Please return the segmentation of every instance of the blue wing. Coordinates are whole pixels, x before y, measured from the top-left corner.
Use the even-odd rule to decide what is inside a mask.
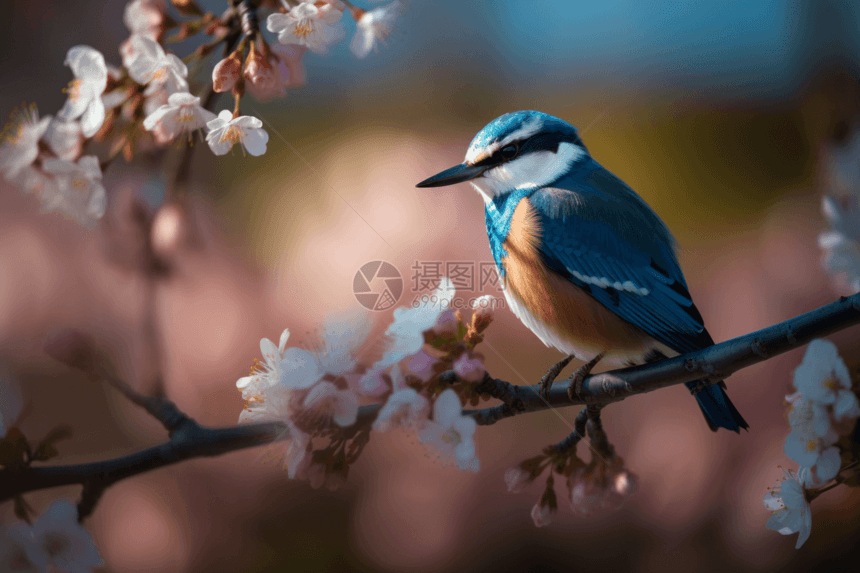
[[[640,328],[655,339],[682,354],[714,344],[691,298],[673,250],[671,235],[653,211],[622,182],[600,167],[597,177],[580,178],[576,181],[559,181],[554,188],[542,189],[529,198],[538,213],[542,234],[541,255],[546,265],[586,291],[615,314]],[[607,185],[612,186],[610,194],[605,192]]]
[[[582,288],[616,315],[640,328],[652,337],[682,354],[712,345],[713,340],[705,329],[702,318],[692,301],[674,252],[674,242],[668,230],[656,214],[625,183],[594,162],[590,172],[580,172],[564,177],[552,187],[536,191],[529,198],[538,215],[542,232],[541,255],[546,265]],[[722,381],[694,394],[711,430],[722,427],[736,432],[749,426],[726,395],[725,385]],[[685,384],[692,390],[696,383]]]

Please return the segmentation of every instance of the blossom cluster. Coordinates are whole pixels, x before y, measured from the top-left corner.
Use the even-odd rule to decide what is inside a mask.
[[[819,247],[823,250],[822,266],[832,277],[837,287],[847,294],[860,293],[860,130],[843,146],[830,150],[827,156],[828,193],[822,200],[822,212],[832,228],[820,234],[818,238]]]
[[[50,570],[72,573],[87,573],[104,564],[90,535],[77,521],[78,513],[74,505],[66,500],[56,500],[31,526],[24,522],[19,522],[8,528],[0,527],[0,570],[33,573],[46,573]]]
[[[67,88],[68,99],[56,116],[40,117],[34,106],[15,112],[0,138],[0,171],[6,180],[37,196],[44,212],[57,211],[89,227],[106,213],[107,194],[101,182],[103,169],[120,154],[130,161],[136,152],[187,138],[190,143],[195,132],[205,131],[207,144],[216,155],[225,155],[238,143],[252,156],[265,154],[269,136],[259,118],[239,114],[240,100],[246,91],[261,101],[286,95],[287,90],[304,85],[306,80],[302,59],[308,50],[321,54],[346,35],[341,20],[347,4],[339,0],[306,1],[285,5],[267,17],[266,28],[278,36],[275,45],[270,45],[257,27],[256,4],[248,0],[236,2],[220,17],[202,11],[193,1],[171,2],[185,21],[167,17],[167,0],[132,0],[126,5],[123,19],[131,34],[119,47],[121,66],[108,65],[103,54],[88,45],[70,48],[65,63],[75,76]],[[235,107],[216,114],[190,90],[188,68],[183,60],[163,48],[165,31],[178,28],[171,41],[184,40],[202,31],[214,40],[197,48],[186,60],[200,60],[223,43],[226,56],[213,67],[211,88],[216,92],[233,92]],[[358,28],[350,46],[357,57],[363,57],[388,39],[403,5],[398,1],[369,11],[348,5]],[[109,142],[109,157],[103,161],[87,151],[91,141]]]
[[[380,359],[368,366],[362,365],[358,351],[369,331],[369,325],[358,318],[329,320],[320,336],[320,348],[314,351],[286,346],[290,335],[288,329],[282,333],[278,346],[268,339],[261,340],[262,362],[256,362],[251,375],[239,379],[237,383],[246,404],[239,421],[281,421],[288,427],[289,441],[284,460],[289,477],[309,480],[313,486],[337,487],[346,477],[349,467],[368,440],[370,431],[386,432],[396,428],[417,432],[420,440],[435,450],[441,459],[453,461],[461,470],[478,471],[479,465],[473,438],[477,422],[471,417],[462,414],[461,394],[478,400],[473,387],[484,377],[483,356],[473,351],[493,317],[488,309],[476,307],[469,325],[464,324],[459,316],[446,309],[444,302],[453,299],[454,291],[451,281],[443,279],[433,298],[438,303],[394,310],[394,319],[385,332],[385,350]],[[377,400],[385,398],[372,424],[358,425],[356,432],[343,431],[357,424],[362,400]],[[328,439],[328,446],[314,449],[314,439]],[[444,372],[453,372],[454,379],[441,380]]]
[[[568,449],[552,446],[546,447],[541,455],[528,459],[507,470],[504,477],[509,492],[518,493],[523,491],[536,480],[545,470],[549,470],[543,491],[532,509],[531,516],[536,527],[542,527],[551,523],[558,510],[558,496],[555,490],[556,475],[565,479],[563,491],[572,511],[579,515],[590,515],[600,511],[617,509],[635,493],[637,477],[624,467],[623,459],[616,455],[610,446],[604,450],[592,445],[592,459],[587,465],[576,455],[575,448]]]
[[[785,441],[785,454],[800,465],[797,471],[783,470],[785,478],[780,489],[767,492],[763,503],[773,513],[766,526],[785,535],[799,531],[797,547],[801,546],[809,536],[811,527],[811,514],[807,498],[811,488],[820,488],[835,478],[846,465],[844,457],[851,455],[840,446],[840,437],[852,435],[860,413],[857,395],[853,392],[849,371],[832,342],[818,339],[811,342],[799,367],[795,370],[793,383],[796,392],[785,397],[788,404],[788,419],[791,430]]]

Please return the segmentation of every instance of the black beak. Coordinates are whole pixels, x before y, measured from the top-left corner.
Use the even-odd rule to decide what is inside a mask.
[[[488,166],[474,166],[463,163],[443,171],[417,184],[416,187],[422,188],[427,187],[438,187],[450,185],[471,180],[482,175]]]

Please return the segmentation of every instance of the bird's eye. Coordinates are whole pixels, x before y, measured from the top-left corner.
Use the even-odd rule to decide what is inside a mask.
[[[512,144],[514,145],[509,145],[501,149],[500,154],[504,160],[508,160],[512,159],[518,155],[519,149],[518,145]]]

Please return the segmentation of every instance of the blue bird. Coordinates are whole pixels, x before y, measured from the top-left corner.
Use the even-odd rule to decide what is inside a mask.
[[[417,187],[436,187],[469,181],[484,199],[489,244],[504,287],[504,294],[515,315],[546,344],[570,355],[557,365],[556,373],[574,357],[587,362],[571,378],[568,395],[578,394],[590,370],[601,360],[620,367],[650,362],[701,349],[714,344],[689,293],[675,251],[675,241],[661,218],[627,185],[592,158],[572,124],[536,110],[507,113],[489,123],[471,141],[464,162],[418,183]],[[723,427],[736,432],[749,426],[726,395],[725,382],[703,386],[688,382],[711,430]],[[548,393],[549,379],[541,390]]]

